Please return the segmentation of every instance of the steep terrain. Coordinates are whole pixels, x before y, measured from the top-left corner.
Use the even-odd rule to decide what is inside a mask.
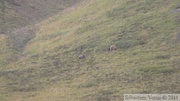
[[[71,7],[53,17],[52,17],[35,25],[36,31],[36,35],[27,45],[24,50],[23,54],[18,61],[12,63],[0,69],[0,100],[5,101],[86,101],[122,101],[124,93],[180,93],[180,62],[180,40],[180,14],[179,10],[180,6],[180,0],[100,0],[85,0],[76,6]],[[115,44],[118,48],[118,51],[107,52],[107,50],[111,44]],[[82,60],[77,59],[79,54],[86,54],[86,59]],[[3,41],[6,41],[6,37],[2,36]],[[6,48],[6,45],[1,45]]]
[[[8,30],[13,30],[16,28],[22,27],[29,24],[33,24],[38,22],[39,21],[43,20],[45,18],[52,16],[52,14],[55,14],[70,6],[77,4],[80,0],[34,0],[28,1],[30,0],[1,0],[0,3],[0,22],[3,23],[0,27],[2,32],[6,32]]]
[[[17,59],[22,52],[28,41],[34,38],[37,27],[36,29],[33,25],[59,12],[68,7],[76,5],[80,0],[0,0],[0,38],[2,37],[4,38],[5,36],[6,42],[3,38],[2,41],[4,41],[1,43],[6,44],[6,48],[2,48],[0,51],[0,57],[1,55],[0,62],[0,66],[4,66],[10,62],[17,60]]]

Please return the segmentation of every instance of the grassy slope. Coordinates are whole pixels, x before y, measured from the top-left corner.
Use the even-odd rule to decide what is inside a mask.
[[[9,39],[7,33],[9,33],[12,29],[13,28],[19,26],[24,26],[26,22],[22,23],[22,20],[18,19],[21,17],[17,15],[12,9],[8,7],[10,2],[1,0],[0,3],[0,47],[1,45],[0,54],[0,68],[4,67],[8,62],[7,60],[11,61],[10,59],[10,57],[11,59],[15,52],[16,53],[18,52],[10,47],[9,46]]]
[[[180,25],[179,13],[173,12],[178,6],[179,0],[160,0],[156,1],[142,0],[136,0],[136,2],[131,0],[126,1],[122,0],[88,0],[76,7],[71,7],[60,14],[37,25],[39,29],[36,36],[29,44],[26,48],[25,53],[18,62],[9,65],[4,70],[0,72],[0,80],[5,81],[0,84],[2,90],[0,92],[0,99],[7,101],[14,99],[17,101],[58,101],[102,101],[117,100],[122,99],[124,93],[180,93],[179,63],[180,57],[180,47],[178,41],[178,33]],[[119,50],[109,53],[105,50],[112,44],[116,44]],[[83,52],[87,56],[86,60],[78,60],[77,56]]]
[[[10,49],[12,48],[9,48],[7,44],[8,42],[8,37],[6,35],[2,34],[0,34],[0,44],[1,42],[0,47],[1,47],[0,50],[0,67],[2,67],[6,64],[9,63],[5,60],[10,60],[10,57],[15,53],[13,52],[17,52]]]
[[[6,48],[1,47],[0,52],[0,69],[4,68],[7,64],[17,60],[18,55],[23,51],[23,49],[28,41],[33,38],[35,30],[33,27],[33,24],[38,22],[46,18],[47,18],[53,14],[55,14],[60,11],[70,6],[74,5],[80,1],[80,0],[34,0],[28,1],[30,0],[0,0],[0,39],[2,35],[2,37],[6,37],[6,40],[2,39],[2,45],[5,45]]]

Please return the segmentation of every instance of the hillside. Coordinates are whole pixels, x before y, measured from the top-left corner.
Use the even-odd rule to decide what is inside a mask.
[[[123,94],[129,93],[133,94],[142,93],[160,94],[167,93],[180,93],[180,62],[180,12],[180,0],[108,0],[85,0],[76,6],[70,7],[56,15],[35,25],[36,31],[35,36],[28,43],[23,51],[23,55],[16,62],[12,62],[0,69],[0,100],[5,101],[86,101],[123,101]],[[115,51],[107,52],[108,47],[113,44],[119,48]],[[77,59],[80,54],[86,54],[86,59],[81,60]],[[0,37],[6,42],[6,36]],[[5,45],[1,44],[6,48]]]
[[[0,66],[4,66],[10,62],[16,61],[19,56],[28,42],[29,41],[33,38],[34,38],[36,31],[37,28],[34,27],[34,23],[35,24],[63,10],[68,7],[73,6],[80,2],[82,0],[29,0],[0,0],[0,39],[3,44],[2,48],[0,50]]]
[[[0,3],[0,23],[4,23],[0,25],[0,31],[3,32],[4,32],[8,33],[5,31],[13,30],[16,28],[20,28],[30,24],[38,23],[37,22],[42,20],[45,18],[52,16],[52,15],[57,13],[70,6],[72,6],[78,3],[81,0],[30,0],[32,1],[26,0],[1,0]]]

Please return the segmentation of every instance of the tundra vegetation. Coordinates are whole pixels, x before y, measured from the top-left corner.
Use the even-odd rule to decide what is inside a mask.
[[[180,93],[180,75],[180,44],[179,40],[180,26],[180,13],[179,11],[180,5],[180,0],[84,0],[76,5],[68,8],[53,16],[34,25],[36,29],[35,36],[32,37],[24,47],[22,52],[26,56],[19,57],[13,61],[4,61],[9,57],[17,52],[22,53],[17,50],[10,49],[7,44],[9,37],[3,34],[0,34],[1,47],[0,52],[0,100],[5,101],[87,101],[119,101],[123,100],[123,94],[132,93],[152,93],[156,94],[160,93]],[[116,51],[107,53],[106,49],[112,44],[115,44],[118,48]],[[82,52],[86,54],[86,59],[80,61],[77,56]]]

